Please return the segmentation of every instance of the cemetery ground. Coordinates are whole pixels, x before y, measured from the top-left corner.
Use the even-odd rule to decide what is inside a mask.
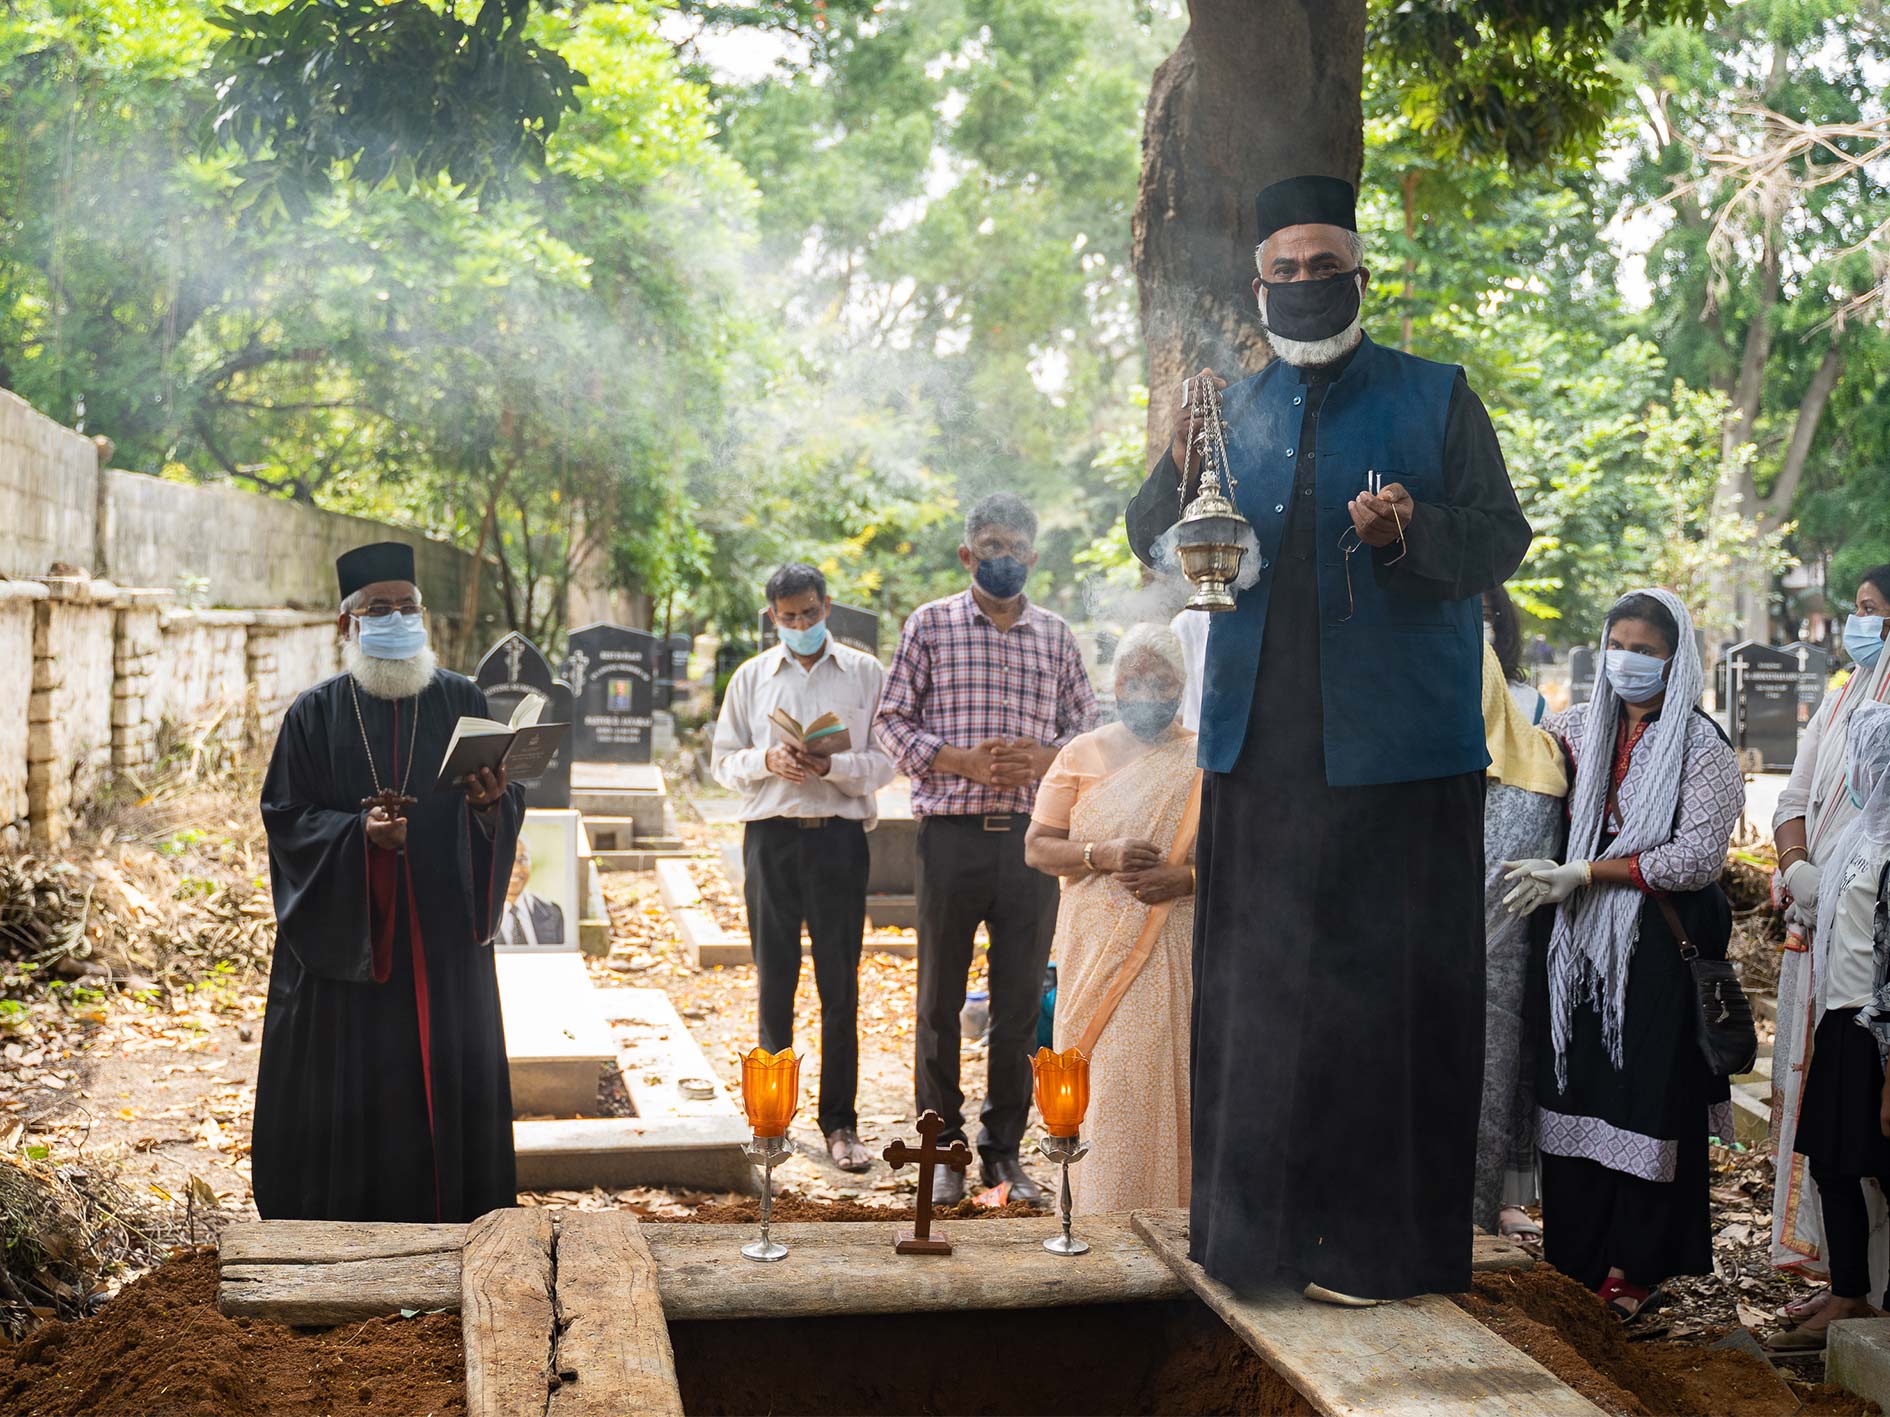
[[[419,1311],[311,1331],[217,1312],[215,1237],[232,1222],[252,1218],[247,1155],[271,927],[253,764],[232,764],[207,777],[175,772],[131,796],[97,804],[63,859],[0,862],[0,1244],[0,1410],[25,1414],[456,1413],[468,1410],[459,1316]],[[1084,1308],[809,1320],[763,1362],[743,1324],[673,1324],[685,1410],[1200,1411],[1310,1411],[1252,1351],[1193,1299]],[[1766,1369],[1760,1360],[1715,1345],[1776,1327],[1775,1309],[1803,1286],[1765,1263],[1771,1170],[1758,1151],[1717,1148],[1713,1160],[1717,1274],[1681,1283],[1667,1311],[1623,1335],[1582,1292],[1544,1268],[1483,1274],[1460,1305],[1606,1412],[1867,1413],[1870,1405],[1819,1385],[1816,1360]],[[695,969],[685,956],[646,872],[606,876],[612,952],[590,964],[597,985],[663,988],[724,1080],[754,1031],[753,968]],[[809,1055],[792,1158],[778,1169],[777,1222],[892,1216],[910,1208],[912,1171],[847,1176],[828,1163],[811,1111],[818,1084],[818,1005],[808,969],[797,1006],[797,1039]],[[872,1150],[911,1128],[912,957],[868,950],[861,973],[861,1129]],[[641,1189],[524,1194],[520,1204],[569,1211],[629,1210],[650,1223],[752,1221],[757,1205],[750,1196]],[[736,832],[709,801],[704,823],[685,804],[678,830],[709,859]],[[1054,1348],[1076,1359],[1084,1380],[1045,1386],[1014,1355]],[[804,1356],[824,1335],[849,1342],[845,1369]],[[917,1346],[942,1354],[929,1377],[896,1378]],[[849,1408],[844,1384],[851,1372],[875,1375],[867,1408]],[[985,1059],[970,1041],[963,1062],[974,1117]],[[1748,955],[1763,968],[1765,921],[1748,918]],[[709,890],[709,908],[736,918],[740,900]],[[968,1203],[956,1225],[1004,1214]]]

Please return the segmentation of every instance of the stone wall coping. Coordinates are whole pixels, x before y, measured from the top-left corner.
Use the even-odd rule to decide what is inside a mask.
[[[47,598],[71,603],[90,604],[108,604],[117,599],[120,593],[119,588],[110,581],[80,576],[46,576],[37,579],[46,587]]]
[[[251,612],[253,624],[259,628],[292,629],[320,626],[332,626],[338,612],[315,610],[278,609],[267,609]]]
[[[125,609],[150,608],[163,608],[174,601],[176,592],[167,588],[149,587],[119,588],[114,604],[116,608]]]
[[[215,609],[202,609],[172,606],[165,608],[161,616],[161,623],[167,627],[181,622],[205,626],[250,626],[256,622],[256,615],[254,611]]]
[[[50,593],[47,586],[39,581],[25,580],[15,580],[0,578],[0,602],[16,600],[25,600],[34,601],[48,598]]]

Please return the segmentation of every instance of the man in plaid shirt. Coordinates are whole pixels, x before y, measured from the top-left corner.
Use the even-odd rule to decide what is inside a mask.
[[[1096,704],[1074,636],[1060,617],[1029,602],[1022,589],[1035,555],[1036,516],[1021,498],[1000,492],[972,507],[958,556],[973,581],[966,592],[921,606],[907,620],[884,687],[875,726],[883,744],[912,781],[912,806],[918,821],[918,980],[915,1085],[919,1111],[936,1110],[945,1121],[940,1144],[965,1138],[959,1070],[960,1017],[978,924],[988,927],[990,1014],[987,1090],[978,1145],[987,1186],[1010,1182],[1010,1197],[1042,1206],[1046,1194],[1022,1169],[1018,1153],[1031,1103],[1030,1045],[1035,1031],[1058,905],[1058,883],[1024,863],[1024,839],[1038,783],[1064,743],[1095,724]],[[950,1206],[963,1197],[964,1173],[945,1167],[934,1176],[935,1203]]]

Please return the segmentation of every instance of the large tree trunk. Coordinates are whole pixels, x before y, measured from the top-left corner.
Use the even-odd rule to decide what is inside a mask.
[[[1190,0],[1191,28],[1155,74],[1145,120],[1143,167],[1132,236],[1149,373],[1148,450],[1152,462],[1167,444],[1181,380],[1208,364],[1230,378],[1258,368],[1270,357],[1248,288],[1255,273],[1253,196],[1267,183],[1311,172],[1359,180],[1363,153],[1361,95],[1365,0]]]

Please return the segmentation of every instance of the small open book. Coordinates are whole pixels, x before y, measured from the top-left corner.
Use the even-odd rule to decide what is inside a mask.
[[[454,729],[435,788],[453,787],[462,778],[483,768],[496,768],[503,763],[510,781],[531,782],[543,774],[567,733],[569,724],[541,724],[537,720],[549,701],[542,694],[528,693],[520,702],[506,724],[475,716],[461,717]]]
[[[779,740],[814,755],[827,756],[850,750],[852,746],[848,730],[840,718],[831,711],[823,713],[804,726],[783,710],[777,708],[768,715]]]

